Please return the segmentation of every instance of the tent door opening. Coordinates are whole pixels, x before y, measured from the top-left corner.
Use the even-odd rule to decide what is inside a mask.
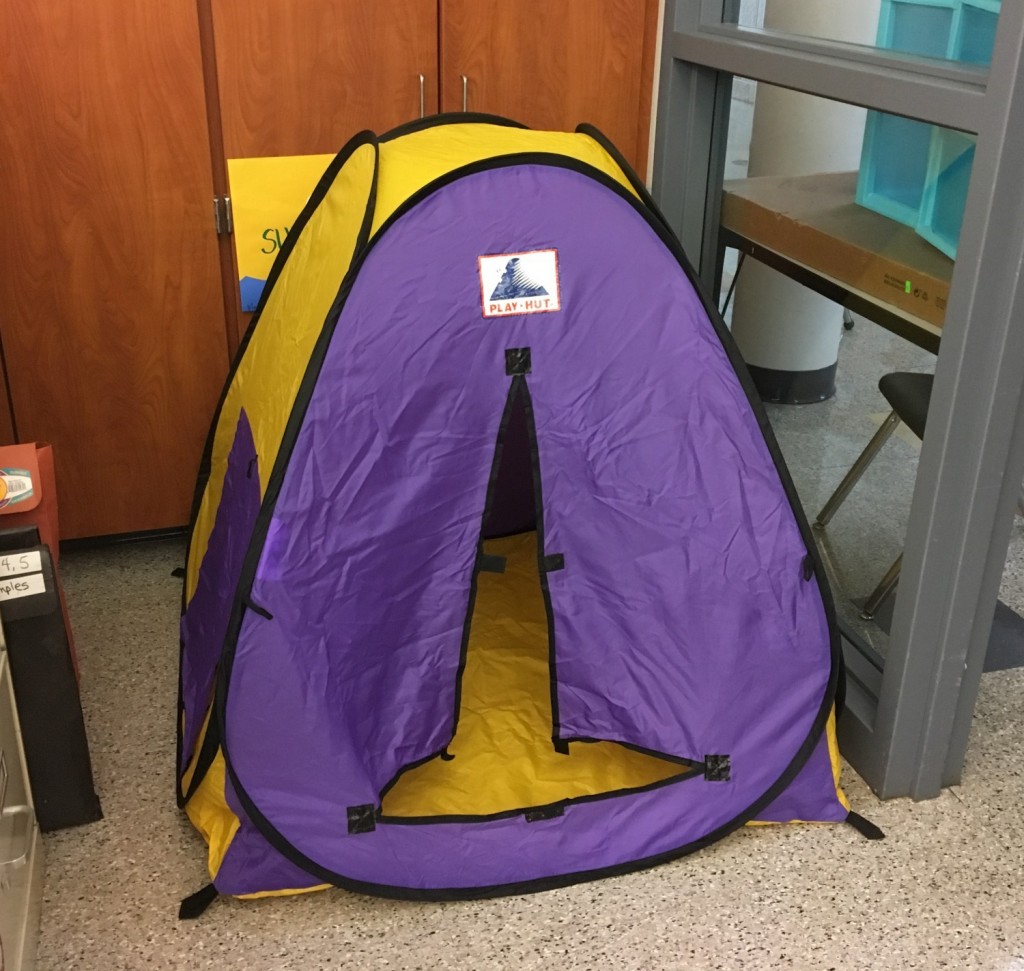
[[[496,452],[481,540],[482,563],[503,565],[503,573],[488,569],[477,571],[455,733],[444,754],[403,769],[383,792],[381,821],[459,817],[491,817],[582,798],[610,796],[683,780],[700,774],[682,760],[660,757],[610,741],[574,741],[557,749],[553,741],[552,680],[549,617],[538,546],[543,533],[535,427],[525,378],[515,377],[510,390]]]

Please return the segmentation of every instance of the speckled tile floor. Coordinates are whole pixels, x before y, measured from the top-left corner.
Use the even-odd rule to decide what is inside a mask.
[[[800,826],[742,831],[701,853],[651,871],[533,896],[470,903],[414,904],[366,898],[339,891],[257,902],[220,900],[196,923],[176,921],[177,900],[205,882],[203,843],[173,806],[172,775],[178,584],[169,574],[183,555],[180,541],[164,541],[67,555],[64,575],[82,661],[84,701],[105,821],[46,837],[47,872],[39,971],[204,968],[253,971],[315,968],[462,969],[893,968],[1024,969],[1024,927],[1020,886],[1024,855],[1024,816],[1018,798],[1022,761],[1024,670],[986,676],[967,773],[962,785],[929,803],[879,802],[850,770],[844,780],[854,805],[888,831],[885,842],[867,842],[847,827]]]
[[[1024,771],[1024,669],[985,675],[964,782],[930,802],[879,801],[849,768],[843,780],[855,807],[888,832],[883,842],[867,842],[848,827],[796,826],[741,831],[700,853],[650,871],[537,895],[467,903],[432,904],[391,902],[338,891],[259,901],[218,900],[198,922],[176,920],[178,901],[206,882],[204,844],[174,805],[172,776],[179,583],[169,574],[183,559],[183,541],[175,539],[68,553],[62,562],[82,669],[82,689],[97,783],[107,817],[98,824],[46,836],[46,882],[38,971],[119,971],[216,968],[220,971],[285,971],[289,969],[517,969],[809,969],[980,969],[1024,971],[1024,814],[1019,797]],[[865,324],[844,338],[840,393],[830,405],[771,411],[802,497],[813,511],[871,433],[870,415],[885,409],[871,396],[880,368],[927,365]],[[842,518],[878,522],[867,542],[844,537],[838,516],[834,541],[850,577],[873,577],[898,550],[916,459],[914,442],[893,441],[861,487]],[[1002,597],[1018,610],[1024,608],[1024,525],[1017,519]],[[895,511],[883,518],[877,515],[879,490],[894,497]]]

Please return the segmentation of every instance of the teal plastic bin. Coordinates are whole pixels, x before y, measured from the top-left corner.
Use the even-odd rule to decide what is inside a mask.
[[[975,137],[924,123],[870,110],[867,118],[856,198],[857,203],[907,225],[951,258],[955,258],[975,148]],[[974,64],[990,63],[1001,0],[883,0],[877,37],[877,47]]]

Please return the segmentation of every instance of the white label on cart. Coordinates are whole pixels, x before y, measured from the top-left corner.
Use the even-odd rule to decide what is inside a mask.
[[[11,579],[0,580],[0,602],[44,593],[46,590],[44,576],[40,573]]]
[[[42,571],[41,553],[37,551],[23,553],[0,555],[0,577],[16,576],[28,573],[34,573]]]

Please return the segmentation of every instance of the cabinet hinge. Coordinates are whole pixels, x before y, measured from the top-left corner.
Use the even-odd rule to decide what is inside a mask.
[[[217,235],[230,234],[233,232],[233,214],[230,196],[215,196],[213,200],[215,227]]]

